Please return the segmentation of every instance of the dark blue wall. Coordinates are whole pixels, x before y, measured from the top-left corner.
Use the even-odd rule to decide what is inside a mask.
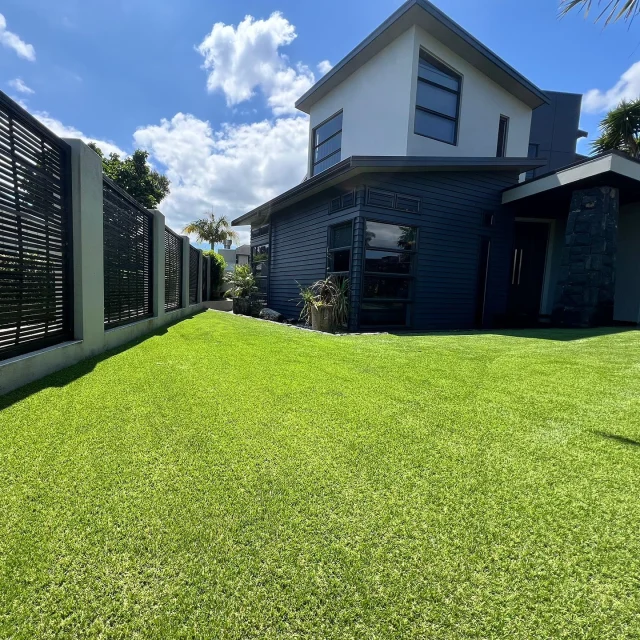
[[[367,174],[358,180],[324,192],[274,215],[272,219],[269,306],[289,317],[298,316],[301,308],[296,306],[298,294],[297,282],[305,286],[325,276],[328,226],[350,219],[354,220],[354,246],[352,262],[352,302],[357,305],[361,286],[360,273],[363,254],[364,220],[368,218],[390,223],[417,226],[419,230],[417,264],[411,329],[468,329],[475,325],[476,300],[480,243],[483,235],[491,238],[491,259],[487,288],[486,327],[496,323],[505,312],[512,243],[512,218],[501,210],[501,191],[518,182],[516,172],[450,172]],[[367,204],[366,193],[370,187],[420,198],[420,213],[409,213]],[[356,206],[329,214],[329,202],[337,193],[356,191]],[[493,214],[495,224],[486,227],[487,214]]]
[[[539,145],[538,157],[547,161],[546,165],[533,171],[535,177],[566,166],[576,161],[576,146],[579,135],[579,124],[582,95],[548,91],[544,93],[550,98],[550,104],[539,107],[533,111],[530,138],[530,143]]]

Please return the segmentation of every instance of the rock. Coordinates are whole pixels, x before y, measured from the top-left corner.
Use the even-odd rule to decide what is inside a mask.
[[[259,318],[275,322],[283,322],[285,319],[283,315],[278,312],[268,308],[263,308],[259,314]]]
[[[300,322],[298,318],[293,318],[293,317],[285,320],[285,323],[291,325],[296,325]]]

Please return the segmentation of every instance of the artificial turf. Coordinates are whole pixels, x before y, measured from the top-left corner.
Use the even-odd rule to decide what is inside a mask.
[[[0,638],[623,638],[640,636],[640,335],[637,331],[546,331],[493,334],[327,336],[209,311],[170,327],[166,332],[55,374],[0,400]]]

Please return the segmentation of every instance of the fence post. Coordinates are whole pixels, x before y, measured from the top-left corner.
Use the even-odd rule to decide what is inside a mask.
[[[152,260],[153,270],[152,286],[153,288],[153,313],[154,317],[162,317],[165,313],[165,246],[164,242],[165,224],[165,217],[158,209],[153,209],[148,211],[153,214],[153,256]]]
[[[181,236],[183,241],[182,262],[182,301],[181,308],[189,308],[189,289],[190,279],[189,275],[190,261],[190,240],[188,236]]]
[[[73,295],[74,339],[83,340],[85,356],[101,352],[104,347],[104,245],[103,222],[103,187],[102,162],[99,156],[83,142],[78,139],[65,139],[71,148],[71,194],[73,222]]]

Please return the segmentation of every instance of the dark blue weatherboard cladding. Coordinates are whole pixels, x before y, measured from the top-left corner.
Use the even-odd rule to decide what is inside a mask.
[[[415,276],[414,302],[411,317],[411,328],[441,330],[474,328],[476,312],[479,256],[482,236],[489,236],[491,243],[484,326],[495,324],[506,311],[509,265],[512,243],[512,217],[503,214],[501,204],[501,191],[517,182],[519,176],[514,172],[433,172],[414,174],[370,174],[364,180],[366,187],[420,197],[421,205],[419,214],[406,213],[365,204],[359,213],[366,218],[418,227],[417,266]],[[487,216],[493,215],[494,225],[485,227]]]
[[[355,218],[358,210],[357,205],[329,214],[330,200],[340,193],[353,190],[345,186],[344,191],[328,190],[274,215],[271,221],[271,260],[268,305],[288,317],[298,317],[302,307],[297,306],[299,290],[298,283],[304,287],[326,276],[327,258],[327,236],[329,226]]]
[[[518,182],[517,172],[448,172],[368,174],[355,179],[357,183],[344,183],[339,189],[333,188],[275,214],[271,221],[271,256],[269,306],[289,317],[299,316],[297,282],[305,286],[326,276],[328,226],[352,219],[354,223],[354,243],[352,253],[352,314],[350,329],[356,329],[359,315],[364,229],[365,219],[418,227],[418,248],[410,329],[467,329],[475,326],[481,237],[490,237],[491,245],[484,324],[488,326],[499,323],[506,310],[513,226],[512,217],[501,211],[501,191]],[[356,191],[355,206],[330,213],[330,204],[338,194]],[[416,211],[415,198],[419,201],[419,212],[399,210],[405,208]],[[387,193],[367,195],[371,189]]]

